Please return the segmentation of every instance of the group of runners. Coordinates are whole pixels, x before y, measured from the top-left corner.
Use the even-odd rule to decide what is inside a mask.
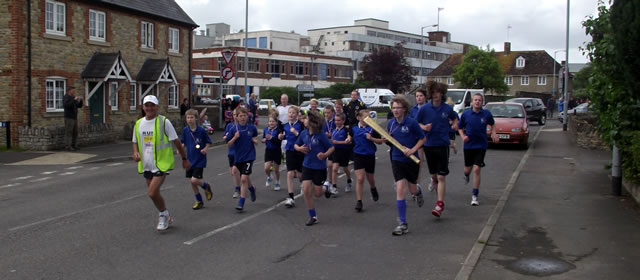
[[[393,117],[387,122],[386,132],[400,143],[400,147],[393,146],[364,121],[370,112],[359,99],[357,91],[351,93],[352,98],[345,106],[339,99],[334,106],[326,106],[323,113],[314,108],[303,114],[297,106],[289,105],[287,95],[282,94],[280,106],[269,111],[267,125],[260,136],[256,127],[247,121],[248,111],[240,106],[233,113],[233,121],[225,128],[224,139],[227,143],[230,172],[235,184],[234,198],[238,198],[235,209],[243,212],[247,195],[252,201],[256,201],[256,189],[250,178],[256,156],[256,145],[260,142],[265,143],[264,170],[267,177],[265,185],[280,191],[280,166],[284,158],[286,165],[287,196],[284,205],[289,208],[295,206],[295,189],[300,183],[309,218],[307,227],[319,222],[313,196],[329,198],[338,193],[338,171],[341,167],[347,177],[344,192],[351,192],[353,188],[348,164],[352,160],[355,180],[356,203],[355,210],[359,212],[363,209],[364,180],[368,181],[372,199],[376,202],[379,198],[374,175],[376,164],[377,145],[386,144],[390,146],[391,165],[395,182],[398,225],[391,231],[394,236],[408,233],[406,194],[410,192],[420,208],[425,204],[420,184],[420,164],[426,161],[431,176],[429,190],[437,191],[437,201],[432,211],[433,216],[440,217],[445,209],[446,177],[449,173],[450,131],[457,131],[464,143],[464,181],[468,183],[473,172],[473,183],[471,205],[477,206],[481,170],[488,144],[487,135],[489,130],[493,141],[498,141],[491,112],[482,109],[483,95],[477,94],[472,97],[472,108],[464,112],[459,119],[451,106],[445,103],[447,88],[445,84],[429,81],[425,90],[416,91],[416,104],[412,108],[404,95],[397,95],[391,100]],[[202,128],[196,125],[197,111],[186,113],[187,124],[179,140],[170,122],[157,114],[157,98],[146,96],[143,105],[146,115],[135,124],[133,139],[134,160],[139,162],[138,170],[146,180],[149,195],[159,211],[158,231],[166,230],[172,221],[159,190],[168,170],[173,169],[173,151],[169,145],[173,142],[182,158],[182,162],[196,199],[192,209],[202,209],[203,199],[199,192],[200,187],[209,201],[212,197],[211,186],[202,180],[203,169],[206,165],[206,152],[212,142]],[[411,154],[421,159],[419,164],[410,159]],[[428,96],[431,100],[425,103]]]

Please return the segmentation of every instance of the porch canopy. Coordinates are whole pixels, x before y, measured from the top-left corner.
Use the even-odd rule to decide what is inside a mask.
[[[169,62],[168,58],[162,59],[154,59],[148,58],[144,63],[137,75],[137,83],[141,85],[141,94],[138,100],[142,100],[147,95],[151,94],[153,89],[160,83],[169,83],[177,86],[178,82],[173,70]]]
[[[121,57],[120,52],[116,53],[103,53],[95,52],[85,67],[81,74],[81,78],[85,81],[85,105],[89,106],[89,100],[101,86],[110,80],[114,80],[118,82],[118,86],[115,92],[118,92],[123,85],[127,81],[131,83],[135,82],[132,78],[124,62]],[[89,82],[97,82],[92,88],[89,88]]]

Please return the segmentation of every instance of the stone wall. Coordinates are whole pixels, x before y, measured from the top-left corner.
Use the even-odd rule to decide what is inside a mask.
[[[597,121],[597,117],[593,114],[589,113],[585,114],[569,115],[568,129],[573,136],[571,139],[576,144],[581,147],[591,149],[595,149],[610,150],[609,146],[604,143],[601,139],[599,134],[597,131],[595,126]]]
[[[43,151],[50,150],[57,150],[65,148],[65,130],[63,126],[58,126],[54,127],[34,127],[30,128],[24,127],[19,127],[18,132],[18,136],[21,148],[29,150],[39,150]],[[78,126],[78,146],[84,146],[115,142],[119,135],[110,124],[98,124],[100,125]],[[129,140],[132,138],[130,134]]]

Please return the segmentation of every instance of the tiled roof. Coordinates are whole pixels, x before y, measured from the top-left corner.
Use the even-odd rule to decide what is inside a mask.
[[[198,26],[174,0],[95,0],[96,2],[100,2],[117,6],[124,8],[133,10],[155,16],[161,17],[168,20],[182,23],[194,27]]]
[[[495,52],[495,55],[505,75],[513,76],[547,74],[552,75],[554,67],[553,64],[554,62],[552,57],[543,50],[539,50],[537,51],[512,51],[507,55],[502,52]],[[454,67],[461,63],[462,61],[463,54],[453,54],[446,60],[429,74],[428,76],[451,76],[454,71]],[[522,56],[525,60],[525,67],[521,68],[516,68],[516,59]],[[556,62],[556,71],[559,71],[561,66],[559,63]]]
[[[136,76],[136,81],[141,82],[155,82],[159,79],[161,74],[165,67],[168,63],[168,59],[146,59],[143,65],[140,70]]]
[[[81,74],[82,79],[93,78],[97,78],[101,79],[106,77],[109,73],[109,72],[116,62],[119,56],[119,53],[101,53],[95,52],[85,67]]]

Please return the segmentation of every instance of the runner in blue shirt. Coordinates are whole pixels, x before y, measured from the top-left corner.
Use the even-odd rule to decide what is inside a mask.
[[[351,153],[351,147],[352,139],[350,129],[345,126],[345,114],[341,112],[337,112],[335,116],[336,127],[334,129],[331,134],[330,140],[335,146],[335,150],[330,157],[333,163],[332,172],[333,172],[332,179],[333,188],[337,189],[338,171],[340,167],[342,167],[347,178],[347,184],[345,187],[345,192],[351,192],[352,188],[352,181],[348,165]]]
[[[413,106],[409,112],[409,117],[417,121],[418,114],[419,110],[426,102],[426,91],[422,89],[418,89],[415,94],[416,98],[416,105]],[[418,150],[420,162],[419,165],[419,171],[421,171],[426,159],[423,147],[420,147],[419,152]],[[418,172],[418,176],[417,181],[418,182],[417,186],[420,187],[419,181],[420,183],[421,181],[421,173],[423,172]]]
[[[357,202],[355,208],[356,212],[361,212],[363,208],[362,197],[365,175],[369,183],[373,201],[376,202],[380,198],[376,187],[374,174],[375,170],[375,155],[377,148],[375,144],[381,144],[386,141],[375,131],[364,122],[364,118],[369,116],[369,109],[360,109],[357,116],[359,123],[350,128],[353,135],[353,142],[355,143],[353,151],[354,163],[354,172],[356,176],[356,194]]]
[[[449,146],[450,145],[449,132],[452,127],[457,127],[457,116],[452,107],[442,101],[446,98],[447,85],[433,81],[428,81],[426,86],[432,100],[420,108],[418,115],[418,120],[421,127],[425,132],[427,139],[424,146],[429,171],[432,176],[432,182],[437,184],[437,193],[438,199],[435,207],[431,214],[439,218],[444,210],[444,200],[446,185],[445,177],[449,174],[448,164]],[[437,181],[433,182],[435,176]]]
[[[305,125],[308,128],[302,132],[298,138],[294,146],[296,150],[305,154],[303,164],[302,178],[305,204],[306,204],[310,218],[306,225],[311,226],[318,223],[318,220],[312,195],[313,190],[315,197],[319,197],[324,193],[326,198],[329,198],[331,194],[328,187],[323,187],[323,183],[326,179],[327,175],[327,164],[326,159],[334,151],[334,147],[327,136],[322,132],[322,126],[325,120],[320,113],[316,111],[309,110]]]
[[[284,138],[286,141],[285,150],[285,154],[287,173],[287,177],[288,197],[285,202],[285,206],[289,208],[295,206],[294,195],[294,176],[298,178],[302,178],[302,163],[304,155],[293,148],[300,134],[304,128],[302,123],[298,121],[299,111],[299,107],[291,105],[288,110],[288,122],[284,124]]]
[[[194,109],[188,109],[185,113],[186,121],[188,125],[184,127],[181,137],[183,146],[187,153],[187,157],[190,163],[190,168],[186,170],[186,176],[189,180],[196,200],[192,207],[193,210],[201,209],[204,205],[203,200],[198,188],[199,186],[204,190],[207,200],[211,200],[213,195],[212,192],[211,187],[207,182],[203,181],[203,171],[207,163],[206,153],[212,142],[206,131],[202,127],[197,125],[196,121],[198,117],[198,112]]]
[[[392,100],[392,111],[394,118],[387,123],[387,132],[403,146],[402,151],[395,146],[391,146],[391,159],[392,169],[396,186],[396,202],[398,213],[399,224],[392,233],[394,235],[402,235],[408,233],[408,225],[406,219],[406,208],[405,191],[408,189],[411,194],[415,196],[419,207],[423,207],[424,201],[421,190],[417,185],[419,169],[419,165],[412,161],[408,156],[413,155],[418,156],[418,152],[426,140],[423,132],[417,121],[408,116],[408,111],[409,103],[403,95],[397,95]]]
[[[254,145],[258,143],[257,136],[258,135],[256,127],[252,124],[248,123],[248,112],[246,108],[240,107],[236,108],[238,123],[230,129],[227,136],[228,146],[233,146],[235,153],[235,160],[234,164],[241,174],[241,191],[239,200],[235,210],[243,211],[246,196],[248,191],[250,192],[251,200],[252,202],[256,200],[256,192],[255,187],[251,184],[250,177],[252,170],[253,163],[256,157],[256,153]]]
[[[234,191],[233,198],[238,198],[240,195],[240,190],[241,180],[239,170],[235,166],[235,154],[233,146],[227,146],[228,152],[228,162],[230,170],[230,174],[234,180],[235,186]],[[236,115],[234,110],[231,114],[231,122],[227,124],[222,138],[226,141],[229,130],[237,124],[237,120]]]
[[[472,167],[473,167],[474,179],[473,184],[471,205],[474,206],[480,205],[477,199],[479,191],[481,168],[485,166],[484,159],[488,147],[487,132],[487,126],[490,126],[491,136],[494,143],[499,140],[495,130],[495,122],[491,112],[482,108],[483,100],[483,94],[477,93],[472,98],[472,110],[467,110],[462,114],[460,122],[460,127],[458,131],[464,143],[464,179],[466,184],[468,184]]]
[[[273,189],[275,191],[280,191],[280,166],[282,158],[281,153],[281,149],[282,135],[283,133],[278,124],[278,111],[272,110],[268,117],[267,127],[263,129],[262,143],[265,143],[264,166],[264,170],[266,174],[266,187],[270,186],[272,181],[271,174],[271,170],[273,169],[275,177],[275,183]]]
[[[324,116],[324,120],[322,131],[329,139],[331,139],[332,133],[336,126],[335,119],[335,111],[333,105],[326,105],[323,112]],[[329,188],[331,195],[338,195],[337,187],[331,185],[331,182],[333,182],[333,157],[336,155],[333,153],[328,157],[327,170],[327,179],[324,183],[325,187]]]

